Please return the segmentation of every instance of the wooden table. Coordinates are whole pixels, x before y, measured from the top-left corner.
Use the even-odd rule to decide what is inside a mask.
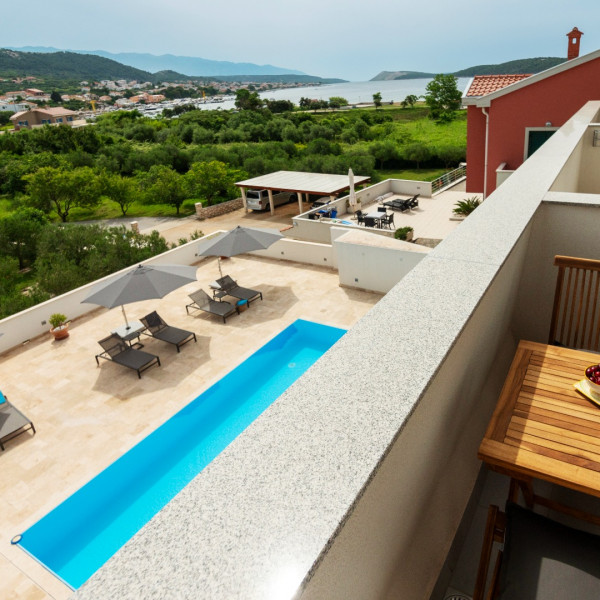
[[[520,487],[529,506],[538,503],[553,507],[553,502],[535,495],[533,491],[533,479],[541,479],[589,494],[600,497],[600,408],[573,389],[574,383],[584,378],[585,368],[600,361],[600,356],[596,354],[525,341],[521,341],[508,374],[497,405],[477,455],[492,468],[512,477],[511,496],[514,501]]]

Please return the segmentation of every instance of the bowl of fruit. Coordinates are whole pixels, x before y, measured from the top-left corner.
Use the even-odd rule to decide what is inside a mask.
[[[591,391],[600,396],[600,364],[596,364],[588,367],[585,372],[586,380]]]

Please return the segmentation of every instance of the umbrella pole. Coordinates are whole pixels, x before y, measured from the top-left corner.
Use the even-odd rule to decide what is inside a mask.
[[[126,323],[126,329],[130,329],[131,326],[129,325],[126,314],[124,307],[124,305],[121,306],[123,315]]]
[[[223,275],[221,265],[221,259],[219,255],[218,260],[218,266],[220,274],[220,277],[223,278]]]

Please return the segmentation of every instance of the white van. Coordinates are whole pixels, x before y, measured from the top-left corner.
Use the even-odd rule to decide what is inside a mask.
[[[269,209],[269,202],[268,191],[264,189],[259,190],[251,189],[246,191],[247,208],[258,211]],[[273,191],[273,202],[275,207],[286,203],[295,201],[297,198],[296,194],[292,192],[277,192]]]

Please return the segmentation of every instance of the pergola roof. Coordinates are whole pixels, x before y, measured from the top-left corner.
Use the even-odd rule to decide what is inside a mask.
[[[237,186],[245,188],[274,190],[326,195],[333,195],[350,188],[348,175],[325,174],[291,171],[279,171],[235,183]],[[359,185],[371,179],[367,176],[360,176],[354,175],[354,184]]]

